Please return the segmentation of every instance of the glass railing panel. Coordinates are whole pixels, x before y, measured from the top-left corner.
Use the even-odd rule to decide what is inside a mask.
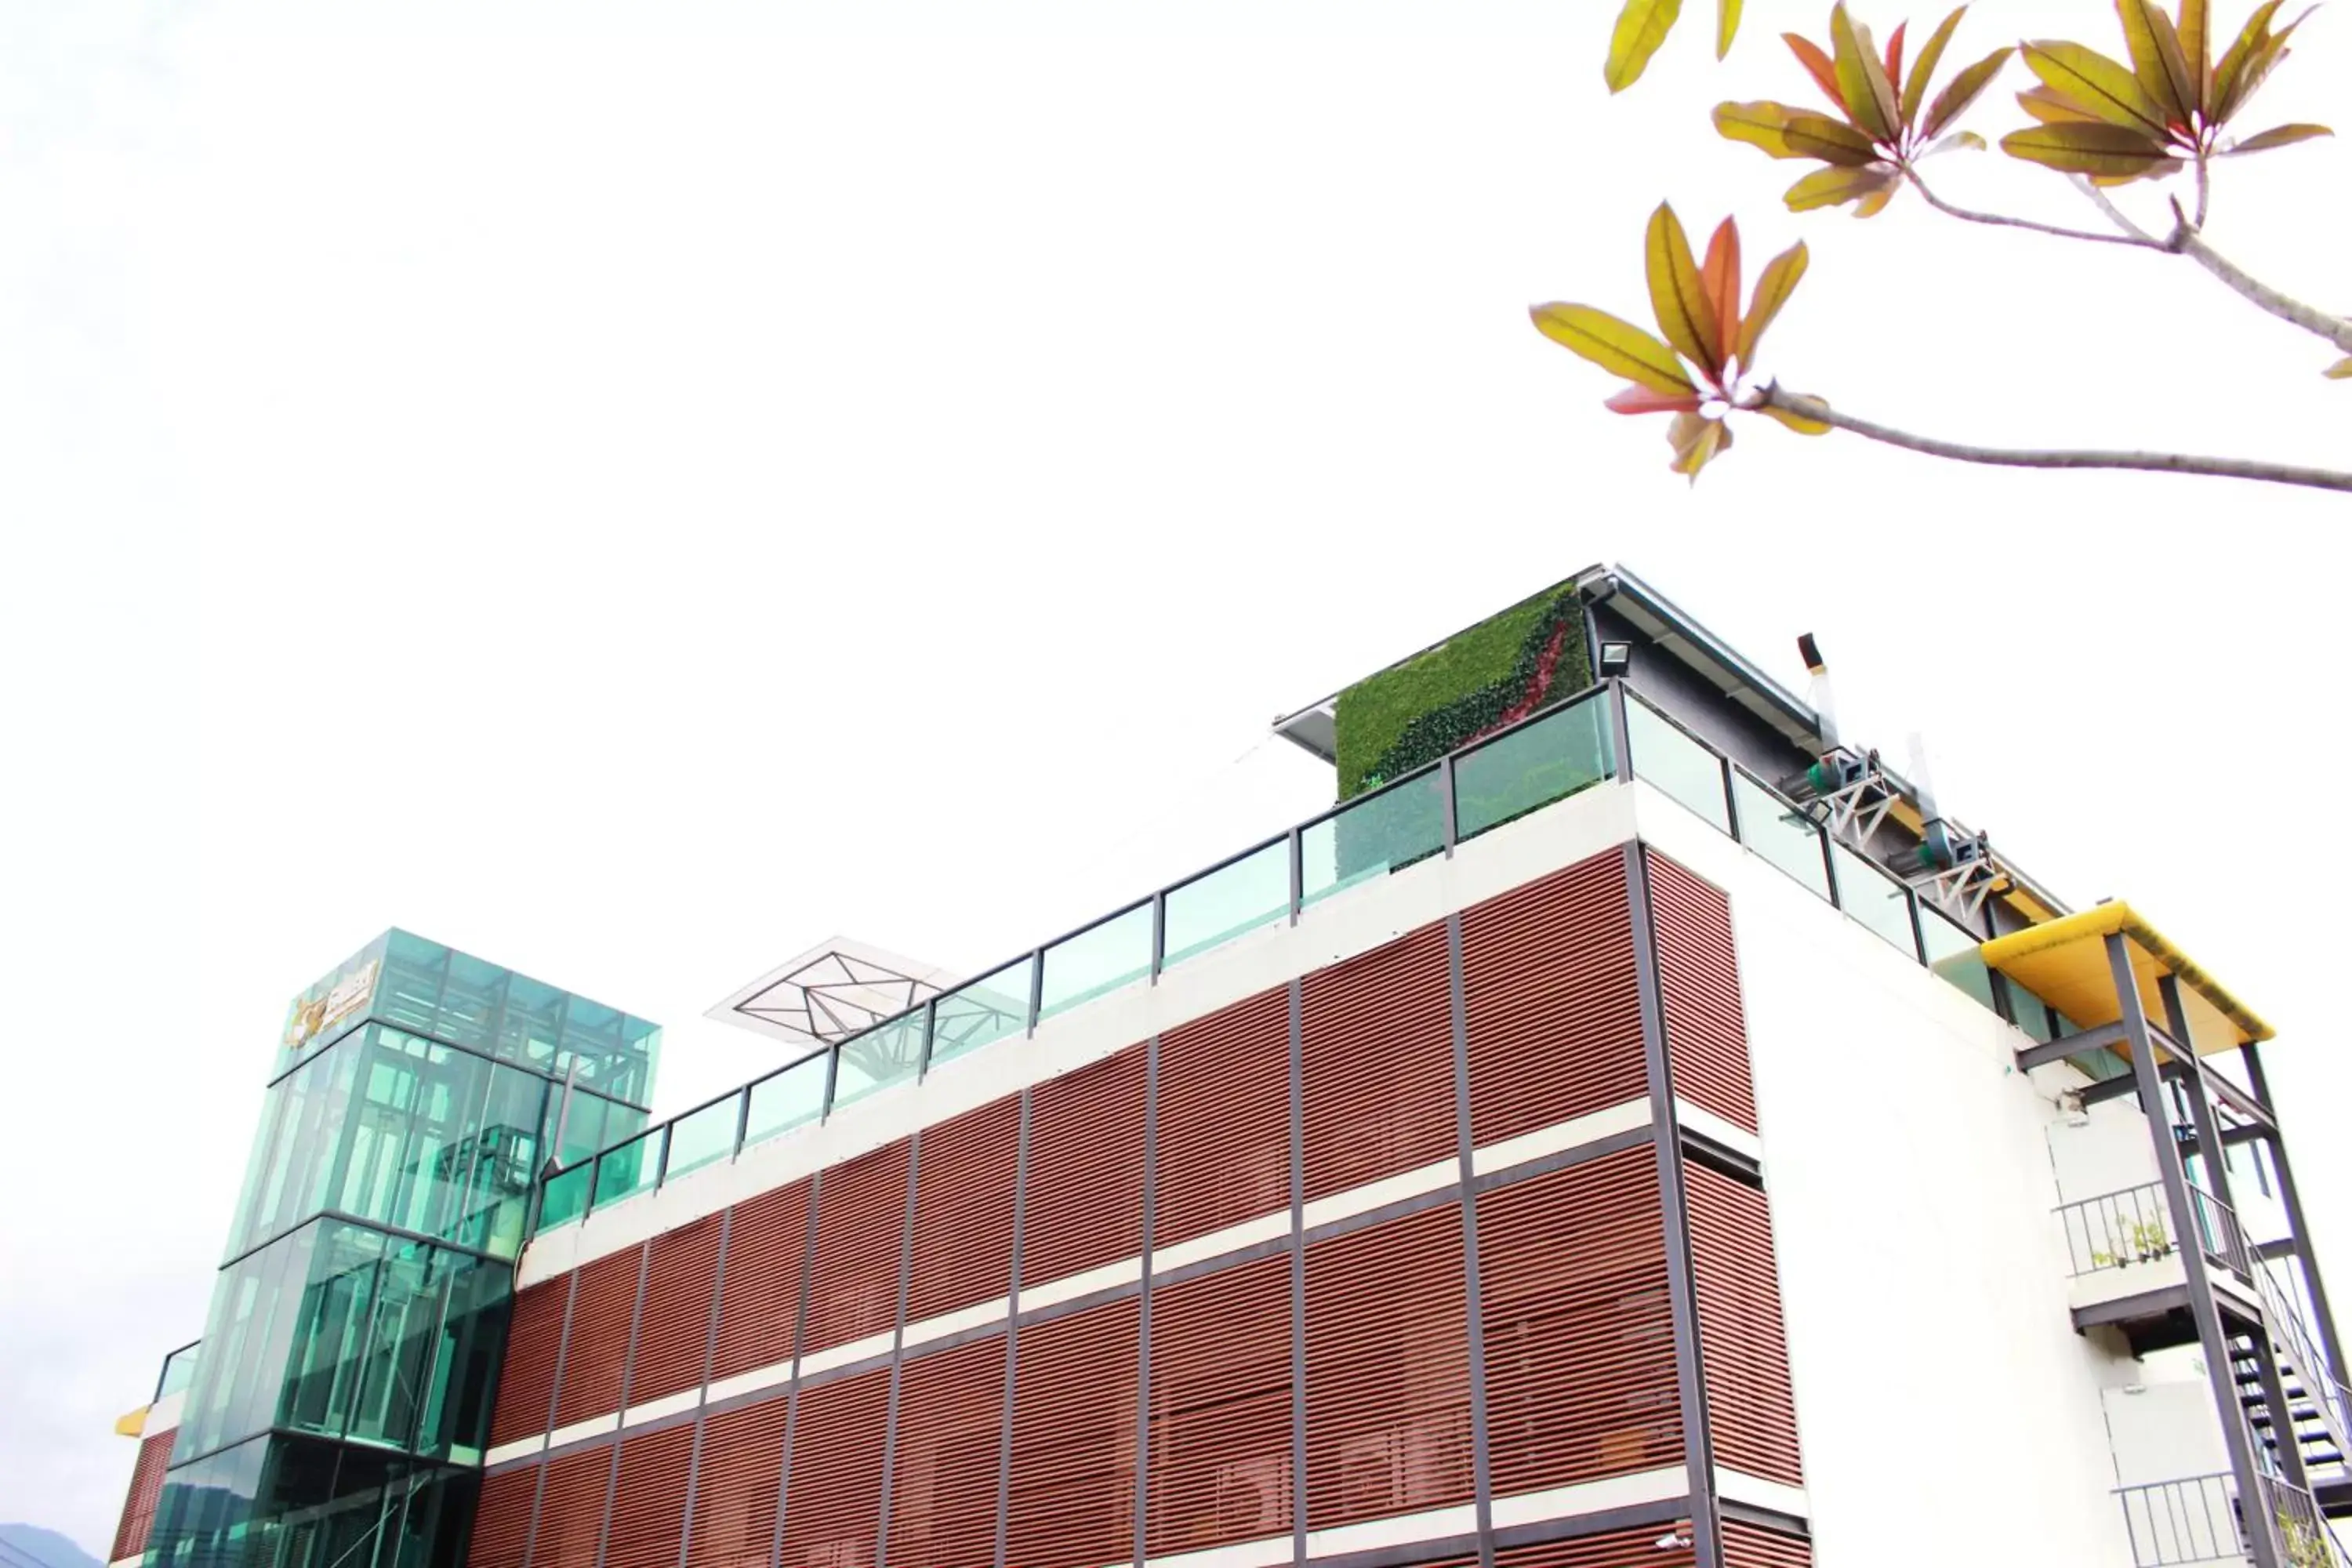
[[[1276,841],[1169,891],[1165,896],[1162,969],[1171,968],[1186,959],[1287,915],[1289,897],[1288,840]]]
[[[157,1402],[185,1390],[193,1380],[199,1343],[188,1345],[174,1352],[167,1358],[159,1380],[156,1396]]]
[[[1915,958],[1918,956],[1910,914],[1910,893],[1902,884],[1843,844],[1832,841],[1831,848],[1840,907],[1852,918],[1893,946]]]
[[[1994,1007],[1990,973],[1980,954],[1980,939],[1945,916],[1923,904],[1919,910],[1920,935],[1927,964],[1935,973],[1991,1011]]]
[[[667,1129],[659,1126],[599,1155],[593,1201],[593,1210],[603,1210],[654,1187],[658,1177],[659,1141]]]
[[[842,1043],[829,1113],[884,1089],[912,1080],[921,1070],[925,1013],[921,1010],[880,1024]]]
[[[1370,795],[1360,796],[1344,808],[1304,828],[1301,834],[1302,905],[1309,905],[1343,889],[1385,875],[1443,851],[1444,845],[1444,804],[1442,780],[1434,768]]]
[[[1719,755],[1629,692],[1626,706],[1627,736],[1632,754],[1632,772],[1723,832],[1730,832],[1723,765]]]
[[[1831,897],[1822,831],[1812,820],[1737,767],[1731,773],[1738,837],[1762,858],[1824,900]]]
[[[1548,716],[1519,726],[1457,757],[1454,767],[1457,839],[1465,840],[1611,777],[1614,773],[1604,690],[1596,690]]]
[[[997,1040],[1025,1032],[1034,960],[1020,959],[936,999],[929,1065],[935,1067]]]
[[[672,1180],[688,1172],[730,1157],[734,1152],[742,1098],[740,1093],[686,1114],[672,1123],[664,1181]]]
[[[830,1053],[819,1052],[750,1086],[751,1103],[745,1146],[818,1121],[824,1113]]]
[[[1150,972],[1152,923],[1150,904],[1146,901],[1061,941],[1044,952],[1039,1018],[1046,1017],[1140,979]]]
[[[537,1228],[541,1233],[581,1218],[585,1213],[595,1162],[589,1160],[557,1173],[545,1182]]]

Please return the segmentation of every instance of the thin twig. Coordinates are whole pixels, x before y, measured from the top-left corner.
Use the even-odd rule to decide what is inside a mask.
[[[2162,250],[2163,243],[2145,235],[2130,237],[2042,223],[2037,221],[1964,208],[1941,199],[1927,184],[1915,169],[1906,164],[1902,171],[1931,207],[1955,218],[1979,224],[2021,229],[2056,237],[2098,243],[2128,245]]]
[[[1879,442],[1945,458],[1987,465],[2052,469],[2123,469],[2202,475],[2257,480],[2352,493],[2352,473],[2255,460],[2143,451],[1994,448],[1911,434],[1839,412],[1818,397],[1785,391],[1775,384],[1763,388],[1760,405],[1773,406]]]
[[[2210,200],[2210,180],[2208,160],[2201,150],[2195,160],[2195,177],[2197,195],[2195,226],[2200,232],[2207,223]]]
[[[2075,175],[2073,184],[2133,243],[2154,248],[2168,250],[2173,248],[2136,224],[2105,192],[2086,176]]]
[[[2212,248],[2197,227],[2183,218],[2175,204],[2176,217],[2179,220],[2167,247],[2189,257],[2233,290],[2265,311],[2327,341],[2345,353],[2352,353],[2352,318],[2334,315],[2307,304],[2254,279]]]

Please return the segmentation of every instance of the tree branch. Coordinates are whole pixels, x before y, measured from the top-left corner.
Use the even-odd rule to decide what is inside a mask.
[[[1888,445],[1948,459],[1996,466],[2056,469],[2127,469],[2242,479],[2352,493],[2352,473],[2253,460],[2145,451],[1997,448],[1974,446],[1912,434],[1839,412],[1818,397],[1786,391],[1774,383],[1763,388],[1759,406],[1770,406]]]
[[[2126,245],[2156,249],[2167,248],[2162,242],[2144,234],[2127,237],[2044,224],[2037,221],[1964,208],[1945,201],[1934,193],[1913,167],[1906,164],[1903,172],[1930,206],[1955,218],[1979,224],[2021,229],[2061,237],[2096,243]]]
[[[2352,353],[2352,318],[2331,315],[2257,280],[2210,247],[2198,229],[2180,216],[2176,203],[2175,213],[2179,221],[2167,247],[2189,257],[2231,289],[2263,310],[2326,340],[2346,353]]]

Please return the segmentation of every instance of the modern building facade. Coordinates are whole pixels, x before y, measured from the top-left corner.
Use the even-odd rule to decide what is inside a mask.
[[[963,984],[934,988],[731,1095],[559,1164],[536,1191],[487,1424],[477,1443],[403,1450],[414,1463],[481,1465],[478,1507],[427,1522],[415,1554],[479,1568],[1495,1568],[1906,1563],[2342,1563],[2326,1516],[2352,1510],[2343,1353],[2261,1063],[2262,1019],[2126,905],[2065,906],[1628,573],[1597,567],[1280,725],[1342,771],[1340,806]],[[402,1552],[389,1526],[303,1568]]]

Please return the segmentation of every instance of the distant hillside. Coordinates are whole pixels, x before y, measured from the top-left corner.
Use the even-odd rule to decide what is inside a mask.
[[[59,1532],[24,1523],[0,1523],[0,1568],[105,1568],[102,1563]]]

